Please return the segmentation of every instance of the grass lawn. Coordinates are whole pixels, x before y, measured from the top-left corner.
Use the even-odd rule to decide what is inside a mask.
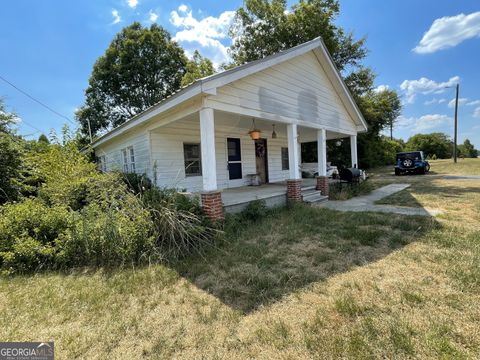
[[[438,174],[480,174],[480,159],[462,160],[455,166],[444,160],[432,162],[432,175],[392,177],[390,168],[373,171],[372,182],[410,182],[412,187],[387,199],[388,203],[407,206],[429,206],[443,211],[436,219],[376,213],[339,213],[326,209],[303,206],[281,210],[260,221],[229,226],[224,239],[200,258],[190,258],[174,264],[113,271],[91,270],[69,274],[54,273],[0,278],[0,337],[3,341],[54,340],[57,358],[225,358],[229,359],[260,358],[270,359],[313,358],[479,358],[480,351],[480,181],[444,180]]]

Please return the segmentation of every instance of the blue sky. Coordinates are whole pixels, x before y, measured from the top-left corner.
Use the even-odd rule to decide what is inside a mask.
[[[57,111],[74,120],[74,110],[83,103],[83,95],[94,62],[105,50],[115,34],[123,27],[138,20],[145,25],[156,22],[168,29],[189,53],[196,49],[217,63],[227,60],[226,49],[230,43],[227,32],[234,11],[243,1],[195,1],[109,0],[103,1],[17,0],[3,3],[0,15],[0,75]],[[405,107],[393,135],[405,139],[414,134],[442,131],[452,135],[454,110],[450,103],[456,93],[452,87],[460,80],[459,141],[468,137],[480,149],[480,4],[475,1],[448,0],[420,1],[341,0],[341,14],[336,22],[359,37],[366,36],[369,53],[366,63],[378,74],[376,85],[380,87],[387,86],[400,92]],[[4,97],[10,109],[16,111],[21,119],[19,130],[22,134],[37,137],[42,132],[47,134],[51,128],[59,130],[66,120],[48,111],[0,80],[0,96]]]

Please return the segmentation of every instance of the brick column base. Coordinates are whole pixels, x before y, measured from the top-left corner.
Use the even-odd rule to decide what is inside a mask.
[[[301,188],[302,180],[300,179],[291,179],[287,180],[287,200],[290,202],[299,202],[303,200],[303,198]]]
[[[327,196],[329,195],[329,186],[328,177],[326,176],[317,176],[316,179],[317,183],[316,185],[316,189],[320,191],[322,195]]]
[[[222,199],[220,191],[214,191],[210,192],[201,193],[201,199],[202,207],[205,213],[209,219],[213,222],[221,221],[224,220],[224,216]]]

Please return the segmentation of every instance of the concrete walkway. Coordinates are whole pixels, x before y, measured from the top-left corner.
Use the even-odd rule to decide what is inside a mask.
[[[388,196],[408,188],[411,184],[391,184],[375,190],[370,193],[370,194],[353,198],[345,201],[330,201],[317,205],[339,211],[344,211],[363,212],[367,211],[389,213],[393,213],[406,215],[434,216],[441,212],[432,209],[407,207],[388,205],[375,205],[374,202]]]
[[[452,175],[446,175],[442,177],[447,180],[480,180],[480,175],[458,175],[460,176]]]

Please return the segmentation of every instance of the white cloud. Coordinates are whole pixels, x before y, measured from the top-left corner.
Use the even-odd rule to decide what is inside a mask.
[[[466,105],[469,106],[473,106],[480,105],[480,100],[475,100],[473,101],[467,102]]]
[[[178,11],[172,11],[170,15],[170,23],[180,30],[174,36],[174,40],[180,42],[185,49],[191,52],[200,45],[203,54],[211,59],[216,66],[221,63],[229,60],[227,47],[220,41],[228,37],[228,31],[235,14],[235,11],[226,11],[222,13],[217,17],[209,16],[199,20],[192,15],[192,11],[187,6],[183,4],[179,6]]]
[[[138,4],[138,0],[127,0],[127,2],[128,6],[132,8],[136,8],[136,7]]]
[[[179,11],[183,13],[186,13],[188,10],[188,6],[184,4],[181,4],[178,8]]]
[[[114,19],[113,24],[116,24],[120,22],[121,20],[121,18],[118,11],[115,9],[113,10],[112,11],[112,15]]]
[[[451,16],[443,17],[435,20],[428,31],[423,36],[420,42],[413,50],[415,52],[421,54],[432,53],[437,51],[455,46],[468,39],[476,37],[480,37],[480,12],[475,12],[468,15],[462,14]]]
[[[406,96],[407,103],[414,103],[416,98],[417,94],[422,94],[424,95],[433,93],[438,94],[444,92],[446,87],[450,87],[455,85],[459,82],[460,78],[457,76],[451,78],[447,81],[438,83],[425,77],[423,77],[417,80],[404,80],[400,86],[401,90],[403,90]]]
[[[438,98],[434,98],[430,100],[424,102],[425,105],[440,104],[441,104],[447,101],[448,100],[444,98],[436,99]]]
[[[158,14],[157,14],[151,10],[149,12],[149,19],[152,23],[156,22],[158,18]]]
[[[458,104],[461,105],[463,105],[467,103],[468,102],[468,98],[459,98],[458,100]],[[448,107],[450,108],[454,108],[455,106],[455,98],[454,98],[448,103]]]
[[[451,117],[443,114],[428,114],[420,117],[408,117],[400,116],[397,120],[397,126],[400,128],[409,128],[411,132],[418,132],[431,131],[437,128],[446,124],[451,121]]]
[[[480,118],[480,107],[478,107],[474,110],[473,117]]]
[[[377,92],[381,92],[389,89],[390,87],[387,85],[382,85],[384,84],[378,86],[372,91],[379,93]]]

